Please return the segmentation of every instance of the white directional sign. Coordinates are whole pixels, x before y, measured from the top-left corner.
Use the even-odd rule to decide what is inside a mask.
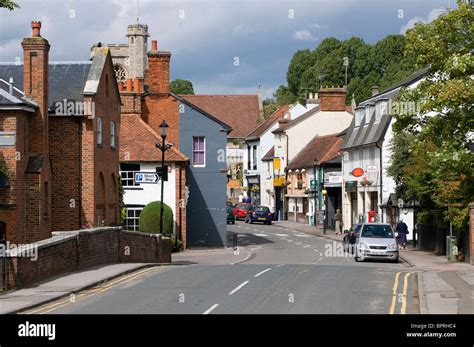
[[[148,184],[157,184],[159,181],[159,175],[154,172],[136,172],[134,176],[134,180],[136,184],[143,184],[141,183]]]

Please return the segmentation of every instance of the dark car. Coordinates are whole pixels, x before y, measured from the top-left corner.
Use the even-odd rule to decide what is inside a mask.
[[[272,214],[269,208],[265,206],[252,206],[247,212],[247,214],[245,218],[245,223],[261,222],[268,225],[272,224]]]
[[[238,203],[233,210],[235,215],[236,219],[245,219],[247,214],[247,212],[252,205],[250,204],[242,203]]]
[[[353,253],[356,241],[360,231],[362,224],[354,224],[349,230],[345,230],[344,233],[343,241],[344,249],[345,251]]]
[[[227,206],[226,208],[227,220],[227,224],[232,223],[230,224],[235,224],[236,218],[234,214],[233,208],[231,206]]]

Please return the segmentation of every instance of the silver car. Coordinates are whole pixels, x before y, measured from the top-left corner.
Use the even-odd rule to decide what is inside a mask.
[[[366,259],[383,259],[390,260],[394,262],[398,262],[399,256],[399,251],[394,232],[390,224],[380,223],[363,223],[360,229],[360,232],[355,245],[356,250],[355,261],[363,261]]]

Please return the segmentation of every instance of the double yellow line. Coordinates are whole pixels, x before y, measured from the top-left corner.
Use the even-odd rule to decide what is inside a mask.
[[[158,267],[156,266],[151,267],[133,272],[127,275],[122,276],[109,282],[102,286],[95,287],[80,294],[71,294],[75,296],[73,297],[70,296],[66,299],[61,299],[58,301],[48,304],[21,313],[28,314],[44,314],[64,307],[86,298],[88,298],[98,293],[101,293],[107,291],[116,286],[122,284],[127,283],[139,277],[158,269]]]
[[[389,313],[391,314],[395,314],[395,312],[399,296],[401,300],[400,314],[406,314],[407,300],[408,279],[414,272],[409,272],[404,274],[402,293],[398,294],[398,290],[400,279],[402,272],[397,272],[395,276],[394,284],[392,290],[392,300]]]

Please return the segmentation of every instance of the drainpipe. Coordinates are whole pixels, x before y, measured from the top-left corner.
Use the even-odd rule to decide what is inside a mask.
[[[284,132],[282,133],[286,138],[286,159],[288,165],[289,162],[288,156],[289,150],[289,139],[288,135]],[[283,213],[285,213],[286,207],[286,198],[284,198],[283,205]],[[286,195],[287,189],[285,185],[284,190],[284,195]],[[287,165],[285,165],[285,173],[286,171],[286,167]],[[295,211],[295,215],[296,217],[296,213]]]
[[[376,142],[376,146],[379,150],[379,162],[380,182],[380,205],[382,204],[383,198],[383,180],[382,161],[382,147],[380,143],[378,142]],[[383,210],[381,206],[381,210],[380,220],[383,224],[384,220],[383,215]]]
[[[179,224],[179,229],[178,234],[175,241],[175,246],[177,249],[178,239],[181,241],[182,241],[182,222],[183,224],[182,217],[182,209],[181,205],[182,201],[182,171],[184,167],[182,166],[180,166],[179,171],[179,195],[178,199],[179,203],[178,202],[179,219],[180,223]]]

